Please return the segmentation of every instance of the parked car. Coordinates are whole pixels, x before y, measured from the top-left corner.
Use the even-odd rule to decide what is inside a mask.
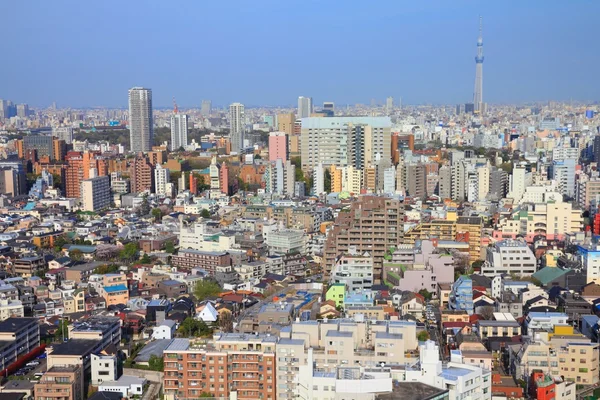
[[[34,367],[40,365],[40,362],[38,361],[31,361],[26,364],[26,366],[30,367]]]

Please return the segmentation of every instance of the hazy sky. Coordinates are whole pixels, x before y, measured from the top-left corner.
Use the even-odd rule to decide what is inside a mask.
[[[372,98],[383,104],[386,96],[402,97],[404,104],[468,102],[472,99],[479,14],[484,17],[484,100],[493,103],[557,100],[598,100],[600,96],[600,31],[598,24],[600,1],[531,0],[523,1],[295,0],[175,0],[58,0],[1,1],[0,97],[43,107],[56,101],[59,106],[126,106],[129,86],[152,87],[155,106],[169,106],[174,95],[181,106],[199,106],[202,99],[211,99],[216,106],[238,101],[249,105],[294,105],[298,96],[313,96],[316,105],[329,100],[340,104],[369,103]]]

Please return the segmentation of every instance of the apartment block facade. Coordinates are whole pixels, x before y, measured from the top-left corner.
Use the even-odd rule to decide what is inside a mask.
[[[244,334],[218,334],[211,340],[174,339],[164,352],[164,391],[165,399],[188,398],[198,398],[201,393],[208,393],[219,399],[228,399],[231,392],[236,392],[238,399],[253,399],[276,400],[276,375],[275,356],[277,337],[268,335],[260,336]]]
[[[373,259],[373,273],[374,283],[380,283],[382,278],[382,266],[385,254],[387,250],[401,243],[404,231],[404,205],[399,200],[381,197],[365,196],[350,204],[350,209],[340,212],[333,227],[327,235],[322,263],[325,277],[329,277],[339,255],[348,252],[351,245],[360,253],[369,252]]]

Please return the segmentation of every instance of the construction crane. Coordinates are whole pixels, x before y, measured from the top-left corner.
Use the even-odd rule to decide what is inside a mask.
[[[178,107],[174,96],[173,98],[173,102],[174,110],[173,110],[176,115],[178,112]]]

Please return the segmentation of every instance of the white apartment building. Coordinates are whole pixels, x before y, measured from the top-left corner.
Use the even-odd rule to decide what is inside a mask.
[[[179,234],[179,249],[189,249],[205,251],[215,251],[217,252],[231,250],[235,244],[235,236],[222,234],[219,230],[212,229],[202,222],[189,223],[181,220]],[[218,240],[213,239],[218,236]]]
[[[176,113],[171,116],[171,124],[170,122],[171,130],[171,151],[177,151],[181,146],[185,148],[188,144],[188,116],[185,114],[180,114]]]
[[[357,254],[355,246],[350,246],[349,252],[339,257],[335,265],[332,270],[330,280],[332,284],[345,284],[347,292],[360,292],[365,289],[371,289],[373,282],[373,258],[367,251],[362,254]]]
[[[82,210],[87,211],[98,211],[110,206],[112,198],[111,194],[110,179],[108,176],[101,176],[83,180],[81,183],[81,196]]]
[[[531,172],[527,172],[526,168],[523,166],[515,166],[513,169],[509,185],[509,192],[507,197],[514,199],[515,204],[520,201],[527,187],[532,185],[532,176]]]
[[[472,399],[470,400],[487,399],[491,399],[491,386],[492,382],[491,371],[480,368],[476,366],[464,364],[456,358],[451,358],[451,362],[444,364],[439,358],[439,347],[432,341],[429,340],[419,346],[419,364],[415,364],[406,368],[405,373],[398,380],[409,382],[419,382],[440,388],[449,390],[449,399],[453,400]]]
[[[299,96],[298,101],[298,112],[297,117],[301,119],[304,118],[310,117],[313,112],[313,102],[312,97],[309,97]]]
[[[154,170],[155,187],[155,191],[157,195],[168,196],[173,195],[167,190],[171,188],[170,181],[170,171],[168,168],[164,168],[159,164],[157,164]]]
[[[486,248],[486,259],[482,267],[481,273],[485,276],[494,277],[500,274],[515,274],[523,276],[528,276],[536,272],[537,268],[537,262],[535,256],[532,251],[525,242],[514,240],[505,240],[497,243],[492,247]]]
[[[269,249],[269,253],[273,255],[281,255],[293,252],[305,253],[307,244],[307,237],[303,230],[283,229],[270,232],[265,241]]]
[[[91,354],[91,384],[95,386],[101,385],[102,383],[114,381],[118,378],[117,365],[117,355],[112,355],[104,354]]]
[[[24,317],[24,306],[20,300],[12,300],[4,296],[0,300],[0,321],[4,321],[11,317],[17,317],[21,318]]]
[[[384,393],[392,391],[393,385],[391,369],[384,367],[376,367],[368,368],[349,365],[339,366],[332,372],[324,372],[316,370],[314,360],[313,349],[309,348],[307,354],[307,362],[299,367],[297,383],[297,399],[308,400],[314,399],[325,400],[335,400],[339,399],[350,400],[372,400],[375,393]]]
[[[299,387],[301,366],[308,367],[309,349],[312,349],[312,363],[315,369],[327,373],[337,372],[338,367],[353,367],[376,368],[382,364],[403,365],[414,355],[412,351],[417,350],[416,323],[405,321],[356,321],[348,319],[333,320],[303,321],[294,323],[288,328],[281,331],[277,349],[277,399],[293,399],[302,394],[306,395],[307,391]],[[325,392],[324,386],[328,386],[331,392],[331,383],[321,383],[318,392]],[[303,368],[303,374],[309,374],[309,369]]]

